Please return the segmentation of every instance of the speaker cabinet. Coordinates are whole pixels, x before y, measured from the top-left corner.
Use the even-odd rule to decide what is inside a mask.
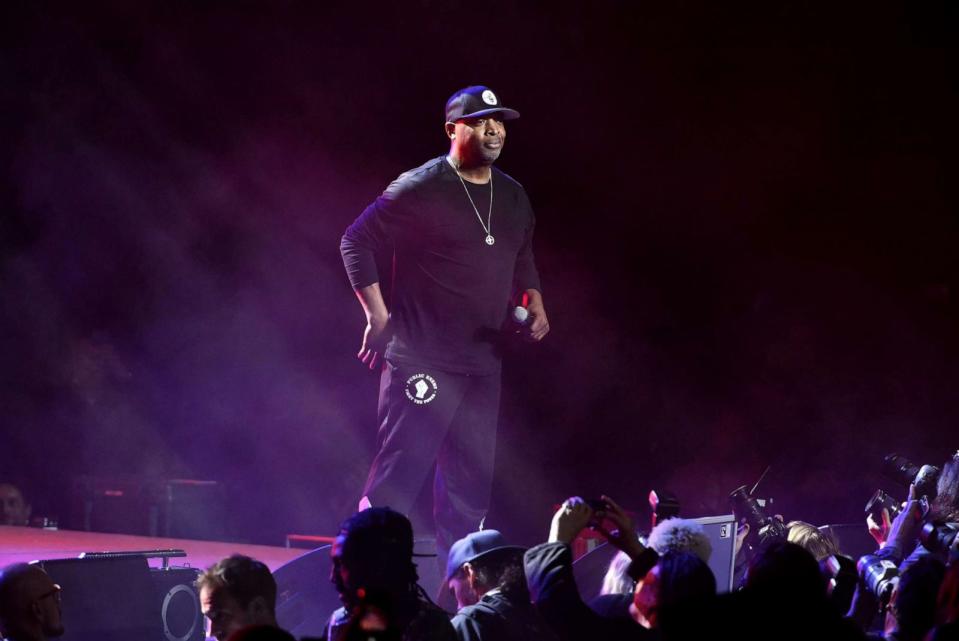
[[[160,605],[145,556],[128,558],[82,559],[63,559],[38,562],[39,564],[62,589],[62,620],[65,630],[62,641],[127,641],[134,639],[145,641],[163,641],[160,625]]]
[[[198,570],[191,568],[171,568],[151,570],[151,575],[160,605],[160,617],[164,641],[201,641],[206,638],[204,618],[201,610],[198,592],[194,584],[199,574]]]
[[[84,558],[47,560],[37,562],[62,589],[62,618],[65,629],[62,641],[200,641],[205,638],[204,624],[197,591],[193,584],[198,574],[198,570],[187,568],[149,569],[146,556],[130,556],[121,554],[118,558]]]

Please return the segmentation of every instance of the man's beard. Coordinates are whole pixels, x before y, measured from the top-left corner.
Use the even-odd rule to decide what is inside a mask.
[[[48,638],[60,637],[65,633],[65,629],[62,623],[58,623],[55,627],[45,623],[43,627],[43,631],[44,635]]]

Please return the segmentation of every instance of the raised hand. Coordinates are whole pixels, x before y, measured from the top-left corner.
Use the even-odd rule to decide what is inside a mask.
[[[593,511],[581,497],[571,497],[564,502],[553,516],[549,538],[549,542],[561,542],[569,545],[587,525],[593,517]]]
[[[624,552],[632,558],[642,552],[644,548],[638,539],[632,519],[614,500],[604,494],[601,498],[607,506],[605,510],[596,514],[596,519],[599,523],[596,529],[608,540],[610,544]],[[611,523],[612,527],[607,526]]]

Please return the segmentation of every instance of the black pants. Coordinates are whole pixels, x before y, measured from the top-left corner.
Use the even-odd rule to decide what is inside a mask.
[[[438,552],[443,555],[451,544],[469,532],[477,530],[488,509],[491,491],[500,390],[500,374],[476,375],[455,374],[414,365],[400,365],[387,362],[382,371],[378,411],[377,454],[372,464],[363,494],[373,506],[386,506],[407,514],[436,462],[433,491],[434,503],[433,507]]]

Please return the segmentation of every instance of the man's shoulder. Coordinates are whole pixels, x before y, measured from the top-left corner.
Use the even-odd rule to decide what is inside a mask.
[[[503,594],[499,592],[485,595],[476,603],[471,605],[465,606],[458,611],[456,616],[465,618],[482,619],[487,617],[506,618],[519,609],[516,604]]]
[[[421,599],[418,605],[418,613],[410,623],[404,635],[404,639],[415,640],[424,640],[437,641],[452,640],[456,638],[454,629],[447,613],[431,602]]]
[[[458,611],[454,617],[454,621],[465,619],[481,619],[492,616],[498,616],[499,612],[493,604],[481,602],[474,604],[465,606]]]
[[[523,185],[517,180],[510,175],[496,167],[494,167],[493,170],[497,178],[503,180],[512,187],[521,191],[525,191]]]
[[[429,160],[416,168],[405,171],[392,181],[386,192],[398,195],[421,188],[427,185],[432,181],[442,176],[444,171],[445,157],[441,156]]]

